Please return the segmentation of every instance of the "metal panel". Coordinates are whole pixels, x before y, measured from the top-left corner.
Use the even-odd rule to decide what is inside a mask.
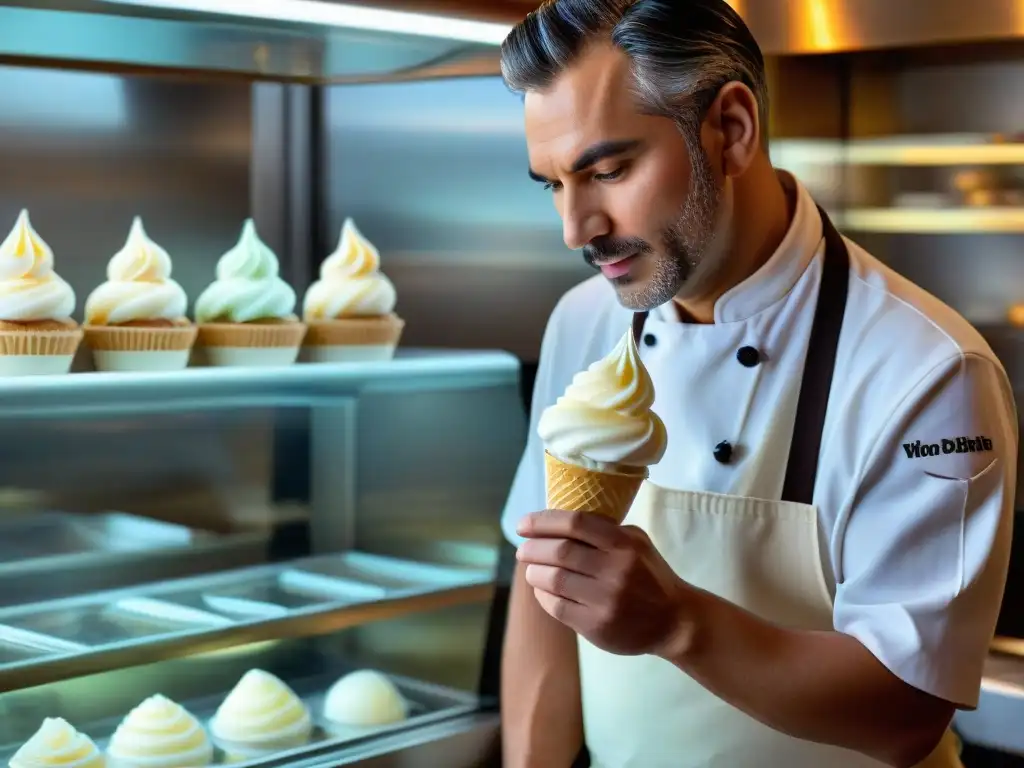
[[[1014,39],[1024,35],[1024,6],[1015,0],[980,0],[971,3],[969,13],[961,0],[835,0],[727,0],[743,15],[764,52],[771,55],[837,52],[925,45]]]
[[[567,251],[562,241],[561,225],[549,195],[528,179],[521,102],[505,88],[499,77],[486,77],[399,84],[332,87],[326,90],[324,162],[327,248],[334,248],[344,216],[353,216],[362,230],[382,250],[382,269],[395,282],[399,297],[398,312],[408,321],[403,343],[426,346],[504,348],[527,360],[536,359],[545,322],[559,295],[592,273],[578,255]]]
[[[0,231],[5,236],[21,208],[29,208],[35,227],[54,250],[57,271],[74,286],[78,299],[77,319],[88,293],[105,279],[106,262],[124,244],[133,216],[142,215],[150,236],[168,250],[174,262],[174,275],[192,299],[212,280],[215,260],[236,241],[242,221],[249,213],[249,169],[252,125],[250,87],[92,74],[0,67],[0,217]]]

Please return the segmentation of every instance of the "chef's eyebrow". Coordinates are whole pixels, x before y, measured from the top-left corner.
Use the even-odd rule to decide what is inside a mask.
[[[571,173],[579,173],[593,166],[602,160],[621,155],[634,150],[643,143],[639,140],[616,140],[599,142],[585,149],[577,158],[571,167]],[[549,179],[536,172],[531,168],[528,172],[531,179],[541,183],[549,183]]]

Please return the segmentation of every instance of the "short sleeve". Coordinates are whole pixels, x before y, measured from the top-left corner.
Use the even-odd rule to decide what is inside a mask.
[[[1018,442],[1016,410],[1008,380],[998,363],[979,355],[963,355],[939,365],[898,407],[868,459],[842,532],[832,546],[838,579],[834,609],[835,629],[858,639],[894,674],[914,687],[967,709],[977,706],[983,666],[996,625],[1007,574],[1012,529]]]
[[[560,353],[561,322],[565,311],[563,299],[554,309],[546,327],[542,341],[532,399],[527,442],[516,472],[502,515],[502,529],[508,541],[517,547],[525,540],[516,533],[516,528],[520,520],[527,515],[544,509],[546,505],[546,486],[543,459],[543,446],[537,434],[537,427],[541,412],[558,398],[565,384],[559,386],[557,372],[558,362],[564,355],[564,350]]]

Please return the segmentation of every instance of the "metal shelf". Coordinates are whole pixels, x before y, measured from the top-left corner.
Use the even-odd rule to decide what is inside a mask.
[[[850,209],[836,216],[836,226],[846,230],[865,232],[917,234],[949,234],[986,233],[997,234],[1024,233],[1024,208],[999,207],[915,209],[894,207]]]
[[[324,717],[325,694],[338,679],[363,667],[342,655],[327,655],[322,648],[306,646],[300,660],[281,666],[281,649],[267,648],[251,651],[243,657],[190,669],[186,660],[117,673],[115,678],[96,677],[57,686],[65,694],[37,689],[6,694],[0,708],[0,764],[5,765],[14,752],[34,733],[43,717],[64,717],[105,751],[114,731],[125,715],[143,699],[159,692],[170,697],[205,725],[246,670],[256,668],[275,671],[307,706],[315,725],[307,744],[286,749],[240,763],[230,762],[218,747],[211,765],[230,765],[242,768],[293,766],[312,759],[334,767],[379,752],[425,745],[424,741],[447,737],[454,724],[478,718],[481,702],[474,693],[384,671],[407,704],[408,718],[394,723],[360,728],[331,725]],[[127,691],[122,684],[126,675],[133,676]],[[452,765],[443,760],[426,765]]]
[[[204,72],[239,76],[248,79],[314,83],[343,82],[355,79],[385,79],[481,59],[491,60],[496,73],[497,47],[510,25],[401,12],[315,0],[281,0],[272,3],[229,0],[13,0],[0,7],[0,60],[108,70]]]
[[[0,610],[0,690],[9,691],[142,664],[203,655],[265,641],[318,636],[378,620],[491,600],[494,587],[494,570],[430,565],[356,552],[306,558],[279,565],[255,567]]]
[[[905,136],[874,139],[856,139],[848,141],[805,139],[781,139],[772,143],[773,158],[781,162],[833,165],[925,166],[942,167],[993,165],[1024,165],[1024,143],[1007,142],[976,134],[955,134],[931,136]]]
[[[397,392],[416,392],[518,385],[519,365],[515,356],[501,352],[433,351],[400,348],[394,361],[328,364],[300,364],[278,368],[189,368],[182,371],[151,373],[76,373],[60,376],[0,378],[0,418],[74,417],[152,412],[174,412],[259,405],[269,406],[312,405],[318,400],[351,398],[364,393]]]

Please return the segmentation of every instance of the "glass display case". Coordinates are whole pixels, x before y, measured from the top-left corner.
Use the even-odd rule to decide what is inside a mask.
[[[0,380],[0,637],[0,760],[4,763],[50,718],[61,718],[103,748],[130,711],[157,694],[184,708],[210,733],[252,732],[244,743],[215,738],[214,765],[232,759],[243,765],[371,765],[374,756],[416,753],[416,765],[483,766],[498,737],[495,704],[483,679],[500,542],[499,513],[524,435],[516,359],[503,353],[407,350],[388,363],[298,364],[284,369],[194,368],[168,373],[74,373],[62,376]],[[273,739],[286,699],[274,677],[298,695],[310,718],[309,732],[283,741]],[[269,673],[272,684],[238,691],[245,702],[235,732],[210,720],[251,669]],[[182,720],[177,716],[147,725],[173,746]],[[358,675],[326,700],[329,690],[349,673],[368,670],[384,676]],[[136,734],[135,747],[150,749]]]

